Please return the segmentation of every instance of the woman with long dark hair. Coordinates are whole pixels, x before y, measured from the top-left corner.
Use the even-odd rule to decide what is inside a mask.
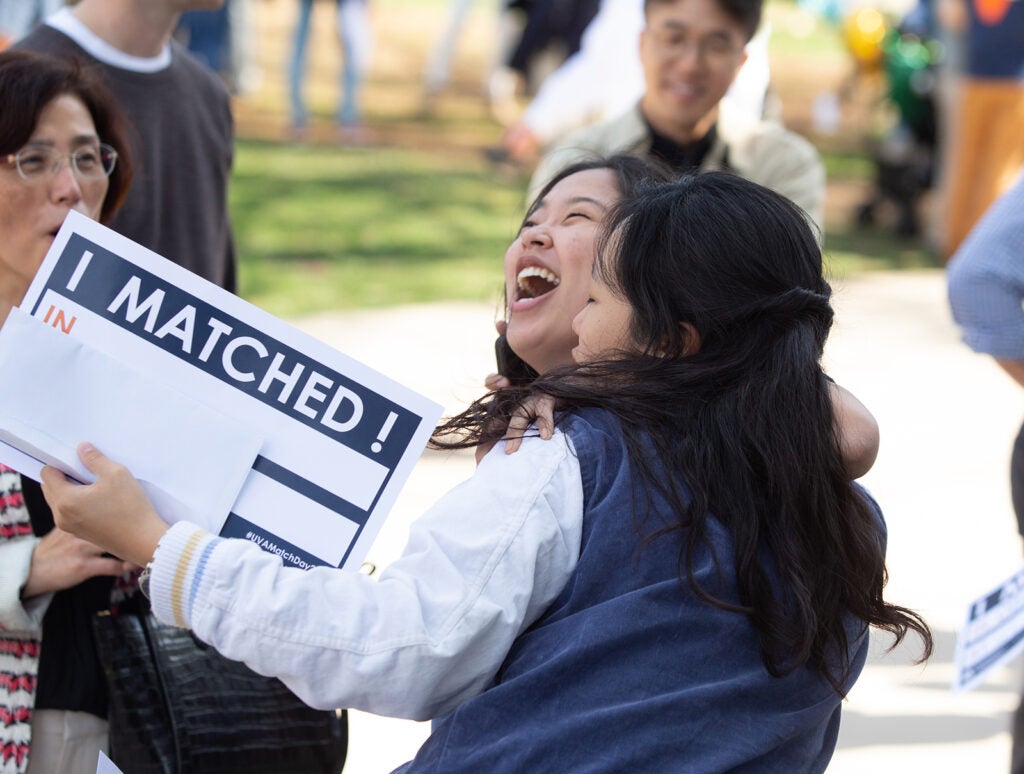
[[[599,406],[617,415],[630,455],[646,487],[661,491],[679,517],[657,531],[683,535],[681,563],[693,588],[705,600],[748,613],[757,627],[766,665],[774,675],[808,663],[820,669],[839,693],[854,666],[844,657],[850,641],[842,617],[848,613],[899,634],[907,624],[916,631],[921,620],[881,601],[884,582],[884,532],[873,501],[849,483],[833,418],[832,385],[821,369],[820,358],[832,322],[831,289],[822,276],[821,253],[808,229],[783,227],[800,213],[789,201],[730,175],[701,175],[620,202],[609,216],[593,270],[600,284],[631,307],[628,341],[641,345],[646,357],[620,357],[542,376],[529,386],[528,394],[549,396],[565,407]],[[727,528],[735,545],[737,600],[728,603],[695,579],[691,563],[710,517]],[[480,402],[444,429],[467,432],[470,446],[498,439],[520,404],[521,389]],[[684,472],[685,487],[664,474],[665,469]],[[601,305],[590,298],[583,317]]]
[[[467,446],[498,439],[524,399],[549,395],[561,405],[552,441],[527,438],[518,454],[489,453],[470,480],[451,492],[413,526],[406,551],[378,580],[330,569],[294,570],[246,541],[219,539],[188,523],[165,525],[126,470],[86,444],[79,450],[97,483],[77,486],[51,468],[43,473],[60,525],[132,561],[149,563],[154,610],[161,619],[187,626],[224,653],[280,678],[314,706],[352,706],[384,714],[435,719],[433,734],[402,772],[557,771],[823,771],[835,747],[841,701],[864,665],[870,625],[892,632],[897,642],[914,630],[931,650],[929,629],[917,614],[883,600],[885,528],[875,502],[847,479],[832,419],[830,388],[819,362],[833,317],[819,249],[801,211],[781,196],[738,177],[709,173],[652,189],[616,206],[606,222],[585,308],[573,319],[575,365],[556,368],[525,387],[497,390],[439,428],[439,446]]]

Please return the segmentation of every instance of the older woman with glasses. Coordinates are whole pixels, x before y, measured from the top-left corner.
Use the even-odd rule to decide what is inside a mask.
[[[54,527],[53,518],[37,485],[0,464],[0,772],[91,773],[96,771],[98,751],[107,745],[106,687],[94,650],[90,624],[91,616],[131,595],[130,566],[104,555],[99,548]],[[4,52],[0,54],[0,323],[22,298],[68,212],[73,209],[102,222],[111,218],[127,192],[132,176],[129,148],[119,114],[105,86],[89,71],[42,56],[20,52]]]

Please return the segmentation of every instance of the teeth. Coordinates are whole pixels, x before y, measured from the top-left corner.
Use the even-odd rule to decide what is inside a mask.
[[[526,280],[531,277],[537,277],[542,279],[555,286],[560,285],[560,278],[552,272],[544,268],[535,266],[531,266],[523,269],[517,274],[517,283],[521,289],[527,289]]]

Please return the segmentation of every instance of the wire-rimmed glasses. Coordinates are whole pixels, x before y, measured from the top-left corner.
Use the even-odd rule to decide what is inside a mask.
[[[69,159],[73,171],[80,180],[95,181],[108,177],[114,169],[118,155],[114,148],[104,143],[94,145],[85,145],[68,154],[62,153],[54,147],[46,145],[27,145],[16,153],[7,155],[5,159],[7,164],[15,167],[20,177],[31,184],[53,178],[58,173],[65,158]]]

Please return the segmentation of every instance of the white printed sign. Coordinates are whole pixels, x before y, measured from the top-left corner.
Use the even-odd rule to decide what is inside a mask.
[[[974,601],[969,608],[965,625],[957,637],[953,691],[969,690],[979,685],[992,670],[1014,658],[1024,650],[1024,567],[999,586]]]
[[[98,424],[89,411],[79,424],[73,417],[84,412],[50,412],[44,403],[60,399],[24,369],[9,369],[4,375],[25,371],[19,405],[3,405],[12,425],[57,450],[87,439],[132,469],[148,466],[154,477],[169,477],[166,494],[180,501],[195,499],[171,473],[190,464],[219,480],[231,494],[228,514],[204,496],[210,510],[205,524],[222,535],[249,539],[303,569],[317,565],[358,567],[441,415],[441,407],[261,310],[79,214],[70,213],[21,304],[37,329],[22,324],[18,340],[45,347],[54,329],[76,340],[76,355],[45,374],[47,382],[64,378],[66,390],[87,389],[93,406],[118,415],[105,446],[87,432]],[[0,413],[0,429],[14,448],[0,459],[28,475],[38,475],[38,445],[9,432]],[[162,397],[152,406],[153,381],[182,396],[170,421],[147,436],[148,415],[175,401]],[[209,426],[214,415],[224,415],[216,435],[227,437],[230,452],[208,453]],[[62,467],[76,477],[76,460],[64,458]],[[245,467],[242,482],[233,483],[240,459]]]

